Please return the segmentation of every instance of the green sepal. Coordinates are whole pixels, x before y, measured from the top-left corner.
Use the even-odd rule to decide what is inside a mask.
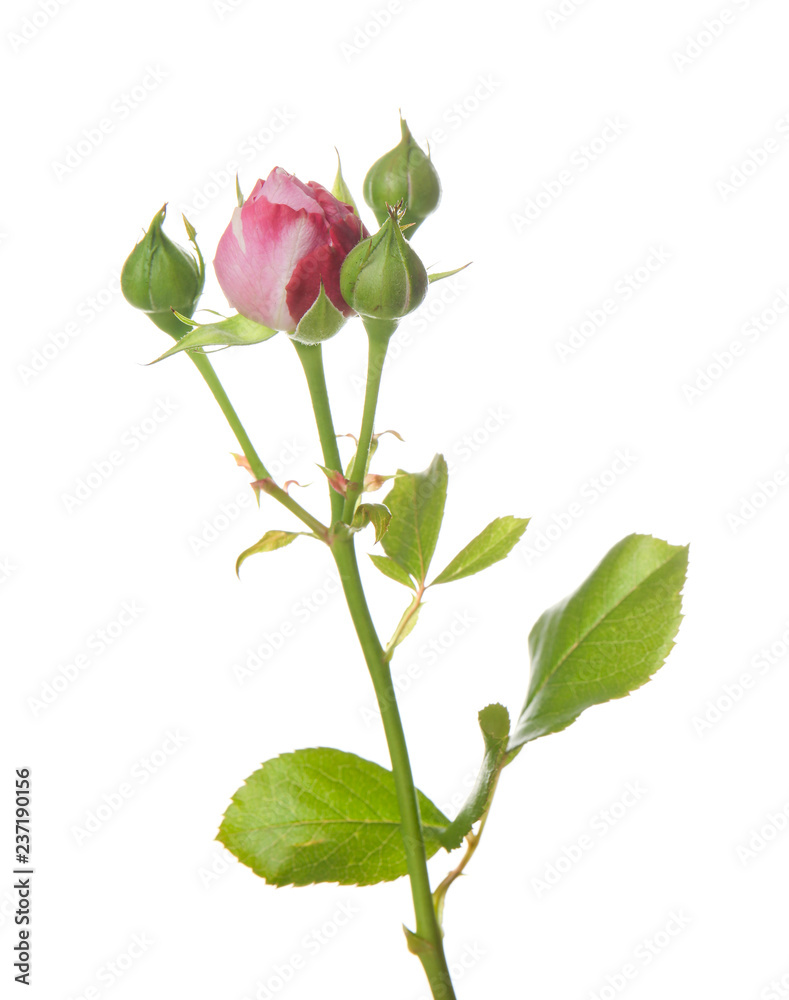
[[[178,340],[177,344],[152,362],[157,363],[182,351],[200,349],[211,346],[221,347],[245,346],[266,341],[276,335],[276,331],[255,322],[239,314],[206,324],[201,324],[175,311],[174,316],[186,326],[193,328]]]
[[[307,346],[315,346],[335,336],[346,322],[348,317],[344,316],[342,312],[336,308],[326,294],[321,282],[319,294],[315,301],[299,322],[294,332],[287,334],[291,339]]]
[[[442,846],[451,851],[458,847],[477,821],[483,817],[489,807],[500,772],[505,762],[510,729],[510,719],[506,708],[500,704],[492,704],[483,709],[479,714],[479,722],[485,746],[483,761],[474,787],[458,815],[441,835]]]
[[[332,195],[340,201],[351,206],[355,214],[359,216],[358,208],[351,192],[346,183],[342,173],[341,162],[339,151],[335,149],[337,156],[337,173],[331,191]]]
[[[443,272],[439,272],[428,274],[428,280],[431,284],[456,274],[468,267],[473,262],[468,262],[467,264],[452,270]]]

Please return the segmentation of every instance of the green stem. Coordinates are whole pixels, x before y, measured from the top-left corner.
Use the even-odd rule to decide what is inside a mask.
[[[294,345],[304,370],[311,399],[326,468],[343,472],[330,406],[326,384],[321,345],[309,346],[293,341]],[[331,516],[332,523],[339,521],[342,515],[343,497],[330,486]]]
[[[376,410],[382,374],[389,341],[397,326],[397,322],[364,319],[369,341],[367,377],[361,430],[347,490],[342,519],[347,523],[352,522],[357,500],[362,492],[368,465]]]
[[[428,979],[435,1000],[456,1000],[443,948],[442,934],[435,911],[430,885],[420,812],[404,733],[388,662],[371,617],[360,576],[352,537],[336,535],[331,546],[351,616],[371,677],[381,715],[392,766],[416,918],[416,942],[409,941],[412,950],[418,955]]]
[[[187,352],[205,381],[221,409],[234,433],[256,479],[264,483],[263,490],[290,511],[324,541],[328,535],[327,527],[315,518],[282,489],[274,483],[267,469],[255,450],[208,357],[201,352]]]

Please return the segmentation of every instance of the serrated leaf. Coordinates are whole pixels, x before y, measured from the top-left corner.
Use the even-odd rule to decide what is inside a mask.
[[[674,546],[650,536],[630,535],[613,547],[584,583],[570,596],[544,613],[536,623],[528,639],[531,658],[531,678],[526,702],[508,746],[512,751],[525,743],[568,727],[587,707],[623,697],[644,684],[661,667],[672,647],[681,619],[681,591],[685,581],[688,556],[687,546]]]
[[[318,296],[299,322],[294,332],[289,334],[291,339],[306,346],[315,346],[332,337],[338,332],[346,322],[348,318],[338,309],[334,305],[328,297],[321,282]]]
[[[375,543],[380,542],[387,530],[391,520],[391,514],[386,505],[362,503],[356,510],[351,525],[352,530],[360,531],[368,525],[372,523],[375,533]]]
[[[340,154],[336,149],[338,163],[336,176],[331,191],[332,195],[340,201],[351,206],[358,217],[359,213],[357,206],[349,188],[346,183],[342,173]]]
[[[278,332],[238,314],[210,324],[198,324],[193,320],[176,312],[177,318],[186,324],[195,327],[178,340],[175,345],[150,364],[158,362],[182,351],[211,346],[245,346],[266,341]]]
[[[488,706],[479,713],[479,722],[485,745],[485,752],[481,768],[474,786],[466,802],[456,817],[441,836],[442,845],[448,850],[452,850],[459,846],[477,821],[481,819],[487,810],[493,795],[498,777],[506,756],[510,727],[509,713],[505,707],[499,704],[493,704]]]
[[[387,555],[420,583],[424,583],[435,548],[443,518],[447,490],[448,470],[443,456],[437,454],[431,464],[424,472],[411,474],[398,470],[393,488],[383,500],[392,514],[392,521],[382,544]]]
[[[238,575],[241,566],[246,559],[255,554],[274,551],[290,544],[299,536],[309,534],[305,532],[293,532],[276,529],[267,531],[260,540],[240,554],[236,562],[236,574]]]
[[[414,589],[415,585],[413,580],[404,569],[388,557],[376,554],[370,554],[370,558],[378,570],[383,574],[396,582],[400,583],[409,588]]]
[[[350,753],[325,748],[303,749],[268,761],[252,774],[235,794],[223,820],[217,839],[246,865],[272,885],[304,885],[320,882],[366,885],[392,880],[408,873],[393,774],[381,766]],[[449,821],[428,798],[418,793],[428,858],[441,847],[440,836]]]
[[[430,284],[454,275],[460,272],[469,266],[470,266],[471,262],[449,271],[432,273],[427,275]]]
[[[494,520],[461,551],[433,581],[433,585],[455,581],[474,574],[505,558],[522,536],[530,520],[506,516]]]

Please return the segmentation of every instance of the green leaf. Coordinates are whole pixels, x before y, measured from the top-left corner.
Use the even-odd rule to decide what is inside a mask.
[[[309,532],[294,532],[276,529],[268,531],[263,535],[261,539],[252,546],[243,551],[239,556],[236,563],[236,574],[238,575],[241,566],[246,559],[254,554],[273,551],[291,544],[299,535],[309,535]]]
[[[320,882],[366,885],[392,880],[408,873],[393,774],[375,763],[336,749],[314,748],[283,755],[264,763],[235,794],[219,830],[218,840],[257,874],[273,885],[304,885]],[[418,792],[428,858],[441,847],[440,836],[449,821],[428,798]]]
[[[414,582],[407,572],[391,559],[385,556],[374,554],[370,554],[370,558],[378,570],[391,579],[413,590],[415,586]]]
[[[398,470],[394,485],[383,501],[392,513],[392,522],[382,543],[385,553],[420,583],[424,583],[435,548],[443,518],[447,489],[448,473],[446,463],[442,455],[436,455],[432,463],[423,473],[411,474]]]
[[[470,262],[465,265],[449,271],[432,273],[433,274],[428,274],[428,279],[430,283],[438,281],[454,275],[468,267],[472,263]]]
[[[387,530],[391,520],[391,514],[386,505],[362,503],[356,510],[350,527],[356,531],[360,531],[369,524],[374,525],[376,543],[380,542]]]
[[[348,318],[338,309],[334,305],[328,297],[321,282],[319,294],[315,301],[301,319],[293,333],[289,334],[292,340],[308,346],[315,346],[332,337],[338,332],[346,322]]]
[[[338,163],[336,176],[331,191],[335,198],[351,206],[357,216],[360,214],[354,199],[343,177],[339,152],[336,149]]]
[[[576,592],[540,616],[529,637],[531,676],[527,699],[508,746],[511,751],[534,739],[567,728],[587,707],[622,697],[643,685],[661,667],[672,648],[682,616],[680,596],[687,570],[688,547],[674,546],[653,537],[633,534],[618,542]]]
[[[422,599],[421,595],[415,595],[408,607],[403,614],[392,637],[385,647],[385,655],[387,660],[391,659],[395,648],[401,644],[414,629],[418,621],[422,606]]]
[[[266,341],[278,332],[238,314],[210,324],[200,324],[176,312],[177,318],[186,324],[195,327],[179,339],[176,345],[157,358],[152,364],[160,361],[182,351],[211,346],[244,346]]]
[[[506,516],[493,521],[463,549],[433,581],[433,585],[455,581],[474,574],[505,558],[522,536],[530,520]]]
[[[506,708],[499,704],[492,704],[483,709],[479,714],[479,722],[485,745],[485,752],[482,765],[475,784],[466,802],[456,818],[447,828],[441,836],[441,843],[448,850],[454,849],[460,845],[475,823],[483,817],[491,802],[499,775],[505,760],[510,729],[510,719]]]

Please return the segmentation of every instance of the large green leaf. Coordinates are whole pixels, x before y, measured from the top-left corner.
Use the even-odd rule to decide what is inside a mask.
[[[320,882],[366,885],[398,878],[407,872],[393,773],[374,763],[337,749],[314,748],[283,755],[264,763],[235,794],[218,833],[218,840],[257,874],[273,885],[304,885]],[[450,822],[423,793],[418,793],[428,857],[441,847],[440,836]]]
[[[505,558],[522,536],[530,520],[506,516],[494,520],[462,550],[434,580],[432,584],[438,584],[455,581],[474,574]]]
[[[409,573],[419,582],[424,582],[435,548],[443,518],[447,489],[448,473],[446,463],[442,455],[436,455],[432,463],[424,472],[413,474],[398,471],[393,488],[383,501],[393,516],[387,533],[382,540],[382,545],[387,556]]]
[[[174,313],[185,325],[184,329],[190,324],[193,328],[180,337],[175,346],[164,353],[152,363],[160,361],[182,351],[211,346],[221,347],[250,345],[262,342],[274,336],[278,332],[238,314],[209,324],[201,324],[180,314]]]
[[[531,675],[527,699],[508,746],[512,751],[525,743],[568,727],[587,707],[625,696],[645,683],[661,667],[672,647],[682,617],[680,595],[685,579],[688,555],[687,546],[674,546],[650,536],[630,535],[615,545],[577,591],[542,615],[530,633]]]

